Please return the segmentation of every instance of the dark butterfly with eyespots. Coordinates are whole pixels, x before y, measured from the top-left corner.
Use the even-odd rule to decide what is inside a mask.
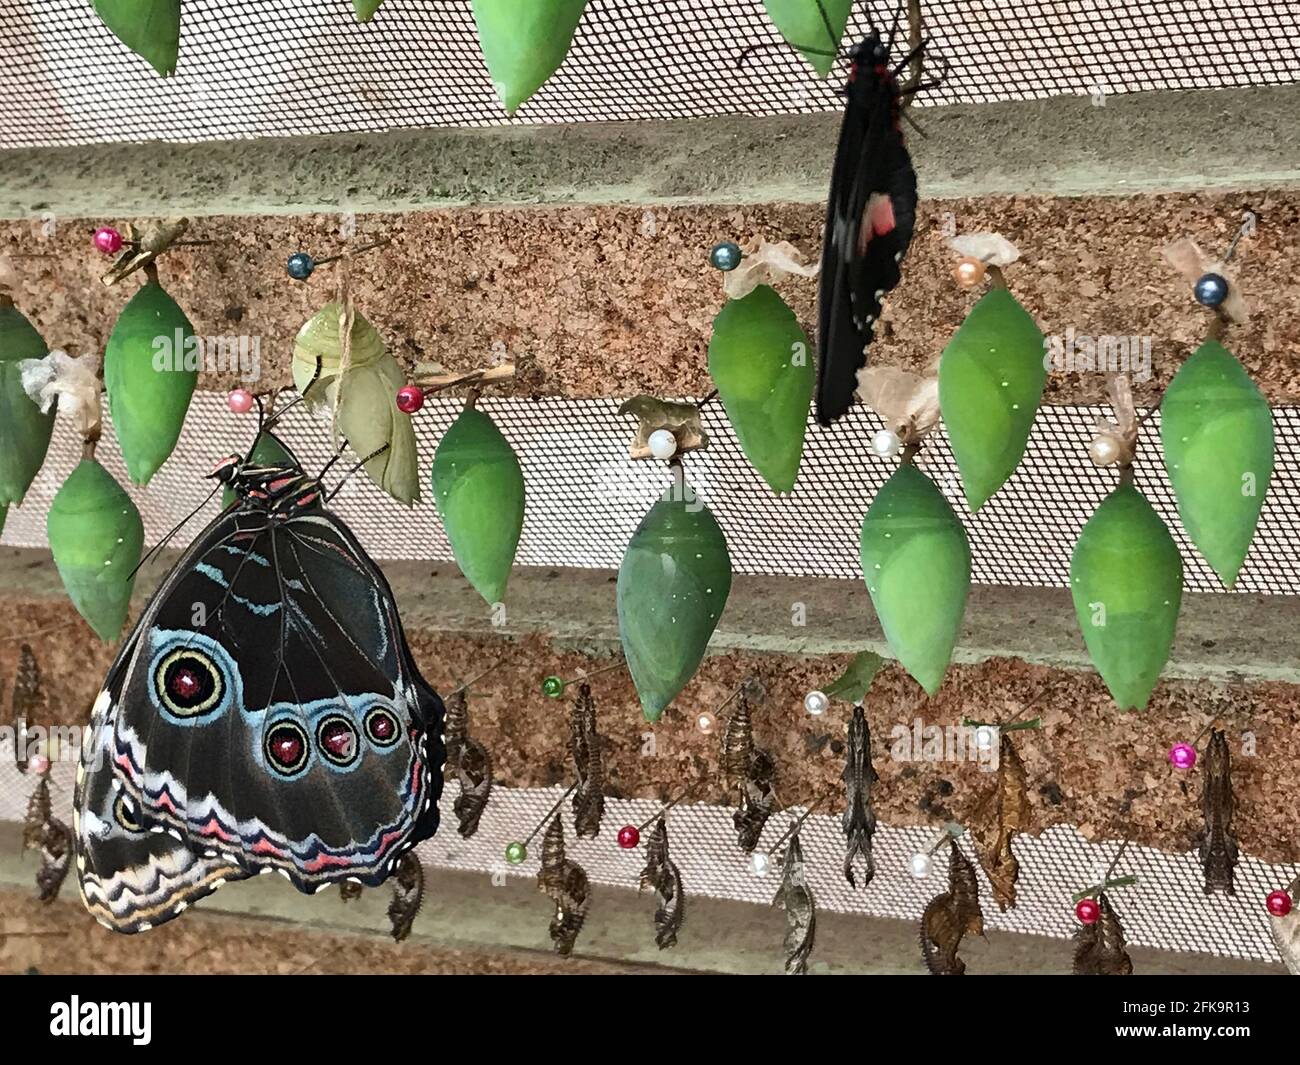
[[[866,363],[865,351],[881,312],[881,300],[901,279],[900,263],[912,240],[918,199],[917,177],[901,132],[902,100],[923,86],[915,84],[900,88],[897,76],[920,56],[924,42],[891,67],[891,50],[898,19],[886,39],[875,29],[849,52],[850,67],[844,92],[846,103],[832,174],[824,238],[819,298],[819,357],[815,415],[822,425],[829,425],[850,409],[857,386],[857,373]]]
[[[388,583],[345,524],[327,508],[321,480],[307,476],[293,457],[270,465],[254,463],[250,454],[221,461],[211,475],[234,490],[236,499],[201,533],[161,584],[113,663],[93,710],[73,798],[76,865],[83,902],[99,921],[117,932],[137,933],[168,920],[227,881],[278,871],[306,894],[346,881],[375,887],[397,870],[404,854],[437,829],[444,756],[442,701],[415,667]]]

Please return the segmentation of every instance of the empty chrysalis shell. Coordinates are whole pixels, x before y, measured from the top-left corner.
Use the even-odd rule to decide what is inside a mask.
[[[765,0],[765,6],[770,18],[787,42],[800,52],[821,77],[827,77],[834,64],[853,4],[853,0],[821,0],[820,4],[807,0]],[[836,35],[831,39],[826,26]]]
[[[1120,709],[1143,709],[1171,652],[1182,595],[1182,560],[1168,528],[1141,493],[1130,484],[1122,484],[1100,504],[1082,530],[1071,559],[1071,591],[1078,620],[1090,657]]]
[[[369,457],[364,468],[372,480],[395,499],[408,504],[419,500],[420,494],[415,433],[409,415],[397,409],[396,394],[406,382],[406,376],[386,348],[380,335],[362,314],[354,311],[350,341],[349,363],[346,374],[342,373],[341,304],[331,301],[301,327],[295,340],[292,368],[295,387],[306,396],[307,406],[332,408],[338,436],[345,440],[359,459]]]
[[[104,381],[113,425],[132,483],[146,485],[173,451],[181,432],[198,377],[200,350],[188,317],[155,279],[146,281],[124,307],[109,336],[104,356]]]
[[[725,606],[731,586],[731,564],[724,535],[710,511],[684,486],[671,488],[647,513],[628,544],[617,577],[617,607],[621,643],[646,721],[655,722],[694,675]]]
[[[880,490],[864,518],[860,539],[861,563],[866,583],[890,649],[904,667],[932,696],[938,691],[949,663],[961,624],[970,587],[971,556],[965,528],[949,503],[930,478],[910,463],[900,466]]]
[[[1005,288],[995,288],[979,300],[946,347],[939,367],[939,388],[942,417],[962,479],[965,495],[972,511],[977,511],[1007,480],[1021,460],[1046,381],[1043,335],[1030,315]]]
[[[54,407],[45,415],[24,389],[19,363],[24,360],[43,358],[47,353],[47,346],[32,324],[6,299],[0,297],[0,509],[11,503],[20,503],[44,461],[51,437],[55,414]],[[4,515],[0,512],[0,529]]]
[[[728,300],[716,317],[708,353],[708,367],[721,400],[745,454],[775,492],[790,492],[798,474],[815,376],[808,339],[792,310],[771,286],[760,285],[743,298]]]
[[[96,460],[83,459],[54,496],[47,517],[47,537],[59,575],[75,607],[100,638],[108,643],[119,635],[128,614],[135,569],[140,560],[143,543],[143,526],[140,514],[127,493]]]
[[[105,25],[125,45],[148,62],[160,75],[167,76],[175,73],[178,57],[182,0],[93,0],[93,8]]]
[[[511,114],[547,81],[563,62],[586,5],[586,0],[472,0],[472,7],[484,59],[497,94],[505,110]]]
[[[1188,535],[1227,587],[1231,587],[1247,554],[1274,467],[1274,430],[1270,406],[1240,362],[1216,340],[1205,342],[1182,366],[1167,388],[1161,404],[1161,436],[1167,470],[1177,498],[1179,514]]]
[[[489,605],[503,601],[525,516],[525,487],[520,464],[513,449],[489,416],[473,408],[464,410],[441,439],[432,464],[432,486],[438,510],[460,570]]]

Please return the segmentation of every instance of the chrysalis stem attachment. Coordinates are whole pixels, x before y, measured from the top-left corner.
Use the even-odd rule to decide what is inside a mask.
[[[1219,261],[1225,264],[1232,258],[1242,238],[1254,232],[1256,225],[1256,218],[1252,212],[1246,212],[1247,218],[1240,225],[1224,254]]]
[[[766,852],[770,856],[775,854],[785,842],[795,834],[807,819],[825,800],[824,796],[813,801],[807,808],[786,830]]]
[[[153,267],[156,257],[171,248],[186,244],[211,243],[195,241],[180,241],[181,236],[187,231],[189,223],[188,218],[181,218],[171,222],[165,222],[139,233],[133,224],[130,238],[124,242],[122,253],[100,280],[107,286],[112,286],[139,270],[148,270]],[[146,274],[156,280],[156,274]]]
[[[741,683],[715,710],[715,714],[720,712],[724,709],[740,695],[746,688],[753,686],[756,678],[751,676]]]
[[[932,856],[951,841],[961,837],[965,832],[965,828],[955,822],[947,822],[941,832],[931,843],[927,849],[927,853]]]
[[[439,375],[418,379],[414,382],[423,392],[427,396],[464,385],[471,385],[477,388],[511,379],[515,376],[515,366],[512,362],[500,365],[466,372]]]
[[[361,254],[391,244],[391,238],[384,238],[373,242],[329,256],[314,260],[314,265],[319,266],[340,260],[344,258]]]
[[[1000,266],[990,263],[986,267],[991,289],[1009,289],[1006,278]]]
[[[1077,903],[1088,897],[1093,897],[1103,892],[1113,888],[1130,886],[1138,882],[1138,877],[1131,875],[1108,880],[1101,884],[1095,885],[1076,893],[1072,897],[1072,901]]]
[[[566,680],[554,675],[548,676],[544,678],[541,686],[543,694],[550,698],[556,699],[560,698],[566,688],[575,683],[584,682],[595,676],[618,669],[626,667],[626,661],[622,660],[596,670],[584,673],[576,677]]]
[[[1042,725],[1041,718],[1037,717],[1024,721],[1015,721],[1004,723],[976,720],[965,716],[962,720],[962,726],[979,728],[984,727],[997,729],[1001,733],[1023,730],[1041,729]]]
[[[576,780],[565,791],[526,838],[523,842],[525,848],[549,822],[564,802],[573,792],[577,786]]]
[[[1102,883],[1085,889],[1075,894],[1072,899],[1076,904],[1085,898],[1099,894],[1113,887],[1120,887],[1129,886],[1137,882],[1136,876],[1128,876],[1112,879],[1113,874],[1126,851],[1130,840],[1124,839],[1107,869]]]
[[[451,694],[458,694],[466,691],[479,680],[486,676],[498,667],[504,659],[498,659],[488,667],[465,682],[455,689]]]
[[[701,782],[698,781],[685,789],[675,797],[663,805],[654,815],[638,826],[638,832],[643,831],[658,820],[674,807],[687,798],[695,794],[701,788]]]

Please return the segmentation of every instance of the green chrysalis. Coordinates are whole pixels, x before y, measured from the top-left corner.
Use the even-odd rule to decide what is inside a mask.
[[[56,493],[47,516],[47,536],[56,567],[73,604],[100,638],[108,643],[118,636],[127,617],[134,578],[133,571],[140,561],[143,544],[143,526],[139,512],[127,493],[97,461],[84,458]]]
[[[727,601],[731,584],[731,566],[725,538],[711,512],[685,487],[672,487],[647,513],[628,544],[617,577],[617,607],[622,647],[647,721],[655,722],[696,672]]]
[[[200,361],[198,344],[187,316],[156,280],[150,279],[139,289],[122,310],[107,342],[104,361],[104,379],[112,420],[132,483],[146,485],[172,452],[179,438],[197,380]]]
[[[913,678],[932,696],[938,691],[951,658],[963,617],[970,584],[971,558],[967,535],[959,518],[932,480],[912,464],[901,465],[877,494],[864,519],[860,539],[861,562],[865,580],[890,649]]]
[[[1227,587],[1231,587],[1250,548],[1260,510],[1271,479],[1274,461],[1274,428],[1269,404],[1238,360],[1216,340],[1207,341],[1185,362],[1167,388],[1161,403],[1161,435],[1166,466],[1177,498],[1179,514],[1188,535]]]
[[[961,476],[969,507],[975,512],[1002,486],[1020,462],[1046,382],[1043,335],[1032,318],[1005,288],[995,288],[982,296],[944,350],[940,364],[939,382],[942,417]]]
[[[793,311],[771,287],[761,284],[745,297],[728,301],[716,317],[708,352],[708,367],[728,416],[747,457],[775,492],[790,492],[797,478],[815,375],[809,341]]]
[[[821,77],[826,77],[832,68],[853,6],[853,0],[801,0],[763,0],[769,17],[788,43],[799,51]]]
[[[471,0],[484,59],[497,94],[507,112],[511,114],[537,91],[563,63],[587,0]]]
[[[1120,709],[1143,709],[1171,652],[1182,595],[1182,561],[1169,530],[1142,494],[1130,484],[1121,484],[1098,507],[1081,532],[1071,560],[1071,590],[1077,616],[1089,654]]]
[[[44,415],[23,389],[19,364],[22,360],[43,358],[48,352],[47,346],[37,331],[6,297],[0,295],[0,506],[21,502],[27,490],[44,462],[53,429],[55,410]]]
[[[93,8],[107,27],[123,44],[146,60],[162,76],[172,75],[177,67],[182,0],[93,0]]]
[[[525,516],[525,486],[517,455],[490,417],[476,408],[463,411],[441,439],[432,464],[432,486],[438,510],[457,562],[466,577],[489,605],[503,601]]]

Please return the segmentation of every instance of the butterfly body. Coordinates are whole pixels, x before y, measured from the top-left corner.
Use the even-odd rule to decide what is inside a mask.
[[[344,524],[324,506],[322,485],[295,465],[253,466],[232,457],[212,472],[235,490],[236,500],[204,530],[161,584],[112,666],[93,713],[73,802],[78,872],[85,904],[104,924],[123,932],[139,931],[171,918],[224,881],[277,870],[306,893],[346,880],[376,886],[394,872],[405,852],[436,830],[443,758],[443,704],[415,668],[387,581]]]
[[[900,264],[913,236],[917,201],[917,178],[900,129],[901,105],[900,88],[891,66],[889,48],[875,31],[852,49],[845,93],[846,105],[832,176],[824,239],[819,301],[819,359],[816,404],[818,422],[827,426],[849,410],[857,384],[857,372],[865,363],[865,351],[881,312],[881,298],[901,280]]]

